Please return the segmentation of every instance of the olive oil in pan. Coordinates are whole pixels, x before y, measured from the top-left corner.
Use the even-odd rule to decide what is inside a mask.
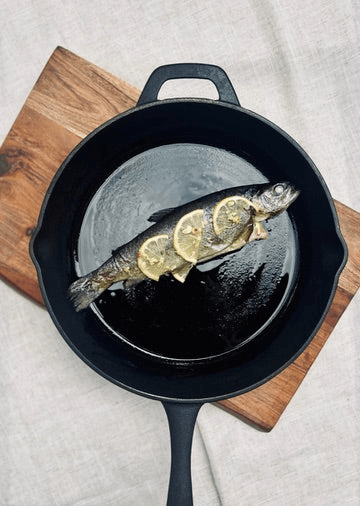
[[[145,281],[133,288],[124,290],[120,284],[106,291],[92,307],[98,316],[113,333],[133,346],[154,355],[181,360],[196,360],[220,355],[241,346],[256,336],[275,316],[289,296],[296,274],[296,237],[288,213],[282,213],[264,226],[269,230],[269,239],[248,244],[241,251],[194,267],[183,285],[172,278],[163,276],[159,282]],[[259,183],[268,181],[255,167],[242,158],[217,148],[188,144],[159,147],[139,155],[122,166],[105,182],[94,197],[86,213],[79,237],[78,258],[78,275],[89,272],[109,256],[109,252],[129,240],[150,225],[146,220],[155,210],[180,204],[219,189],[240,184]]]
[[[226,188],[242,185],[264,183],[268,181],[261,173],[246,160],[224,150],[209,146],[185,143],[161,146],[141,153],[122,164],[99,188],[90,203],[85,214],[80,232],[77,255],[79,259],[77,269],[79,276],[94,270],[108,258],[113,250],[132,239],[151,225],[148,219],[153,213],[161,209],[175,207],[207,194]]]
[[[285,233],[284,241],[278,239],[269,247],[262,248],[260,242],[250,244],[238,252],[223,258],[220,264],[213,266],[204,264],[193,268],[184,284],[181,284],[171,277],[162,277],[159,282],[145,281],[136,287],[126,290],[107,290],[95,304],[99,316],[115,333],[123,337],[133,345],[149,353],[168,358],[190,360],[214,357],[228,352],[245,344],[257,335],[271,322],[287,299],[296,276],[295,247],[295,235],[291,228],[287,230],[287,220],[282,219],[280,223],[273,225],[273,231]]]

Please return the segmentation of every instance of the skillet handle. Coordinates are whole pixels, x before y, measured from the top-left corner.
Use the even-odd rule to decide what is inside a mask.
[[[198,403],[190,403],[162,402],[167,415],[169,426],[171,442],[171,467],[168,494],[167,506],[193,506],[191,472],[191,452],[193,433],[198,412],[202,404]]]
[[[161,66],[153,71],[145,85],[137,104],[138,106],[157,101],[158,94],[162,85],[167,81],[173,79],[182,79],[186,78],[205,79],[212,81],[218,90],[220,101],[240,106],[239,102],[233,87],[227,75],[223,69],[214,65],[194,63],[180,63]]]

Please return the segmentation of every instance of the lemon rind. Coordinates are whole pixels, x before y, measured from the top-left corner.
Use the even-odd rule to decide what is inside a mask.
[[[165,273],[167,269],[162,271],[158,269],[152,269],[148,267],[146,257],[149,255],[145,252],[151,242],[155,242],[164,241],[164,247],[169,238],[168,234],[160,234],[155,236],[154,236],[147,239],[143,242],[138,251],[137,258],[137,265],[144,275],[153,280],[158,281],[161,275]],[[160,254],[159,258],[153,257],[156,262],[161,262],[164,266],[166,255],[164,255],[162,259]],[[156,270],[159,272],[154,272]]]
[[[225,227],[220,228],[218,224],[217,225],[217,220],[219,213],[220,208],[226,206],[228,202],[233,201],[242,201],[246,203],[249,207],[253,207],[257,212],[257,209],[255,205],[248,199],[246,197],[240,196],[234,195],[236,196],[230,196],[223,199],[216,204],[213,211],[212,218],[212,222],[214,231],[216,236],[220,237],[223,232]]]
[[[204,227],[204,209],[197,209],[185,215],[178,221],[174,229],[173,244],[175,252],[181,257],[188,262],[194,264],[197,262],[199,249],[202,239]],[[188,254],[180,244],[179,238],[181,233],[181,228],[184,224],[184,222],[192,219],[193,218],[199,220],[198,229],[199,235],[196,239],[194,247],[192,254]]]

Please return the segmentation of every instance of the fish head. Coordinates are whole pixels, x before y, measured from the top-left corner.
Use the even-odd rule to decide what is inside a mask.
[[[253,194],[251,200],[258,212],[262,214],[266,219],[276,215],[286,210],[297,198],[300,192],[293,185],[288,182],[281,182],[274,184],[267,184],[258,189],[258,191]]]

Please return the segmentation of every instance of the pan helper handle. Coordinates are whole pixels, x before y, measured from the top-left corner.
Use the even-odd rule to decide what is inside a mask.
[[[193,434],[197,415],[202,405],[201,403],[182,403],[181,402],[162,402],[167,415],[169,426],[171,442],[171,467],[168,493],[167,506],[193,506],[191,472],[191,453]]]
[[[181,63],[177,64],[172,64],[161,66],[154,70],[145,85],[138,101],[137,106],[143,105],[157,101],[158,94],[162,85],[167,81],[173,79],[206,79],[212,81],[216,87],[219,94],[219,101],[228,103],[239,106],[240,104],[233,87],[227,75],[223,69],[215,65],[196,63]]]

